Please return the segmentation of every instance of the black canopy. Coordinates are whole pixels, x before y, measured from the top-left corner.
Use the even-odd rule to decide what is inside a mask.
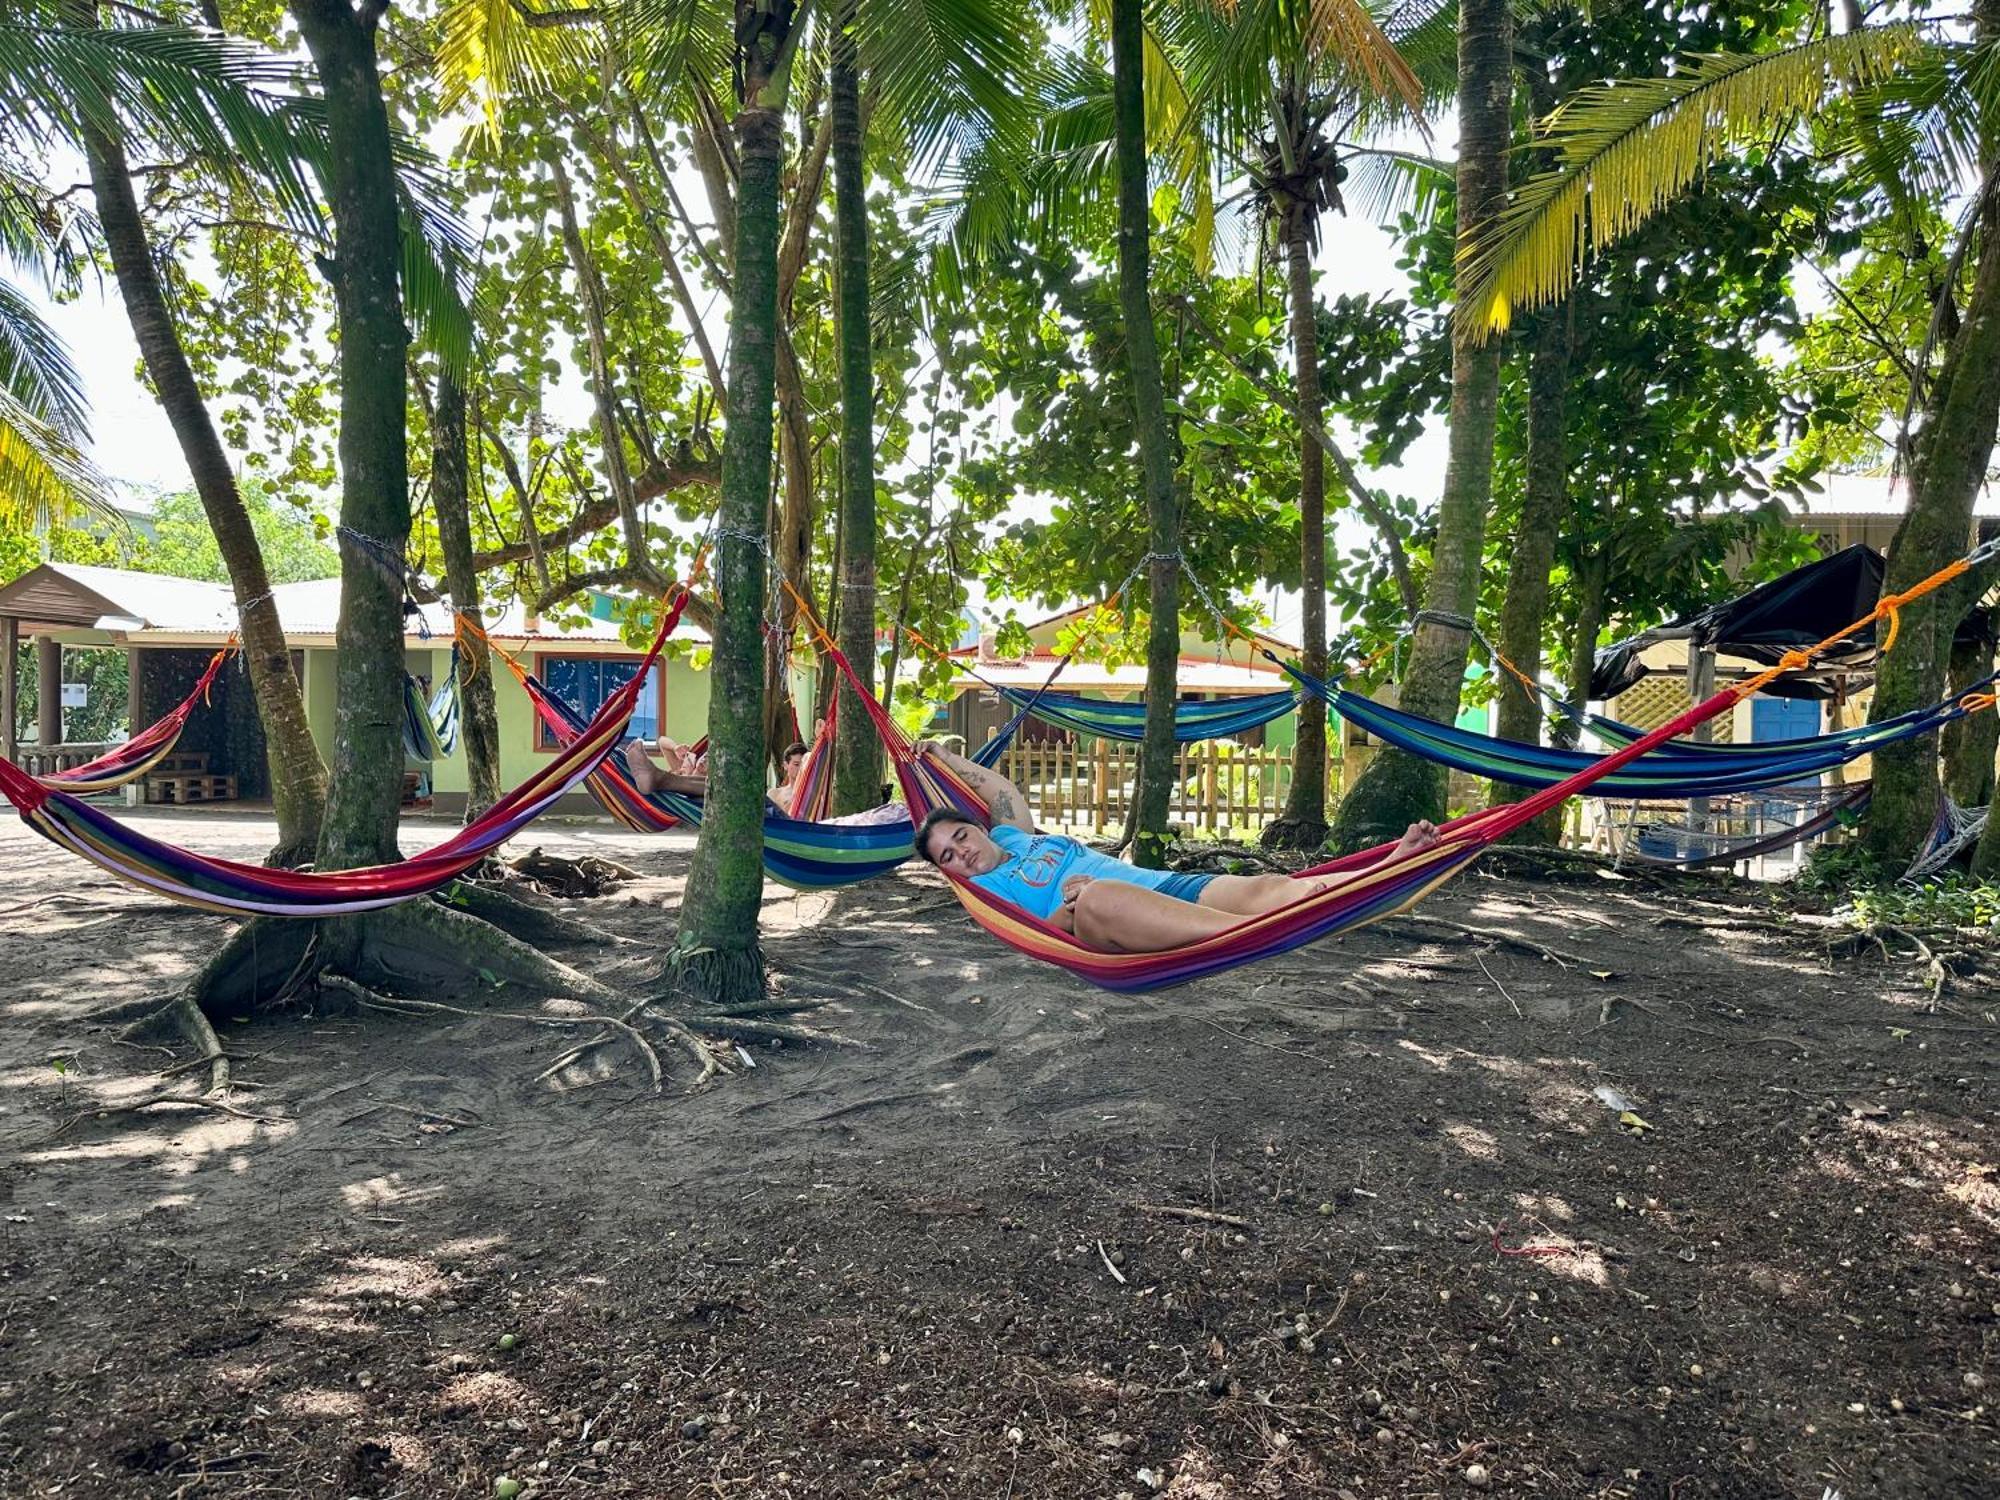
[[[1682,618],[1657,631],[1646,632],[1609,647],[1598,655],[1591,681],[1590,696],[1601,701],[1616,696],[1649,674],[1640,657],[1647,646],[1661,639],[1686,637],[1694,647],[1764,665],[1774,665],[1788,649],[1815,644],[1873,609],[1881,591],[1885,568],[1882,555],[1859,543],[1761,585],[1734,600]],[[1824,653],[1822,662],[1851,666],[1866,665],[1876,653],[1873,626]],[[1796,674],[1765,689],[1776,696],[1823,698],[1831,696],[1829,687]]]

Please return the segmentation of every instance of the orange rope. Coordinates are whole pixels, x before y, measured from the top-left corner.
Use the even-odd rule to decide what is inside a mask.
[[[1889,619],[1890,627],[1880,649],[1885,653],[1893,646],[1899,629],[1899,610],[1965,573],[1972,564],[1967,558],[1960,558],[1948,564],[1902,593],[1883,596],[1870,613],[1808,648],[1787,650],[1776,665],[1736,685],[1731,691],[1734,701],[1742,701],[1784,675],[1809,666],[1818,655],[1881,618]]]
[[[2000,695],[1992,691],[1968,693],[1961,697],[1958,705],[1968,714],[1976,713],[1983,710],[1996,708],[2000,703]]]

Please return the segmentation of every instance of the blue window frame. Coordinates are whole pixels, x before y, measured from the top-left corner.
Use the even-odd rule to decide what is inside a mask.
[[[539,679],[552,695],[586,720],[595,714],[610,695],[632,680],[639,666],[639,658],[538,655],[536,672]],[[627,734],[653,741],[659,736],[664,704],[663,664],[656,662],[647,674]],[[558,744],[547,726],[536,719],[536,748],[553,751]]]

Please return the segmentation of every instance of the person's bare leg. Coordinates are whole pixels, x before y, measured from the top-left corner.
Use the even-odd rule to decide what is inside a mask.
[[[1199,895],[1199,904],[1210,909],[1241,916],[1258,915],[1290,905],[1312,893],[1318,882],[1294,880],[1286,876],[1273,874],[1258,876],[1218,875],[1208,882]]]
[[[1203,940],[1235,925],[1241,916],[1168,896],[1143,887],[1116,880],[1098,879],[1085,886],[1074,905],[1074,930],[1077,937],[1094,948],[1114,952],[1156,952]]]

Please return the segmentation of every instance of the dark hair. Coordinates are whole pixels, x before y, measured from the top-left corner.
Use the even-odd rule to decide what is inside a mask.
[[[782,753],[781,761],[788,761],[795,756],[801,756],[807,753],[807,747],[804,743],[795,741],[787,746]]]
[[[963,824],[974,827],[980,826],[976,820],[950,807],[939,807],[930,812],[920,824],[915,837],[915,848],[921,857],[934,865],[938,863],[928,847],[928,838],[932,831],[938,827],[953,824]]]

